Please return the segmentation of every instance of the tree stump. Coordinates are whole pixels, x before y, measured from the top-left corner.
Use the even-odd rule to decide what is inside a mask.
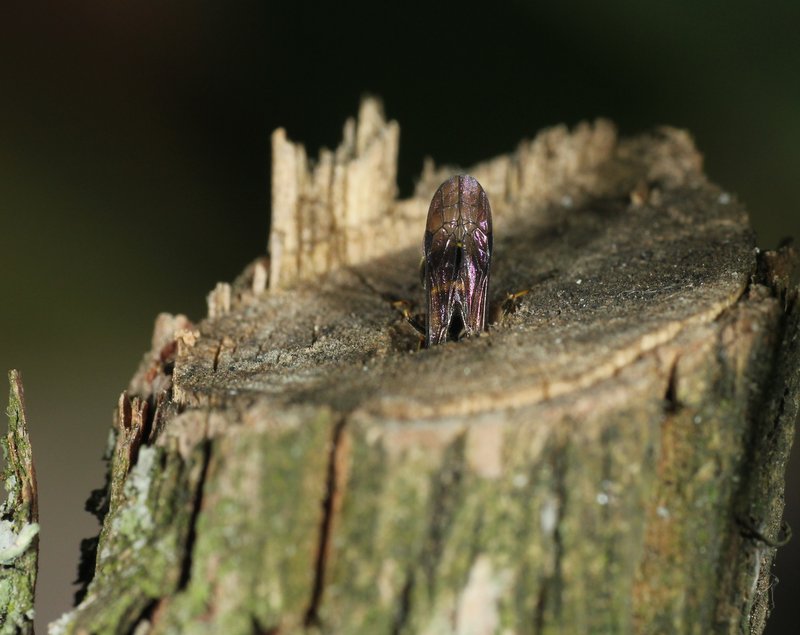
[[[233,284],[220,284],[209,296],[209,317],[195,326],[182,316],[159,316],[151,350],[120,402],[109,453],[109,482],[91,503],[104,522],[98,541],[86,543],[87,587],[78,606],[51,626],[51,633],[282,633],[400,634],[761,632],[769,611],[770,567],[786,529],[781,527],[784,472],[798,406],[800,356],[794,251],[759,252],[742,205],[703,176],[700,156],[687,133],[669,128],[622,140],[607,121],[548,129],[515,151],[469,169],[483,185],[493,206],[495,250],[490,292],[493,317],[485,336],[425,349],[394,303],[424,304],[418,271],[425,214],[435,188],[455,170],[427,163],[412,198],[396,201],[397,123],[386,123],[375,100],[366,100],[357,121],[347,122],[343,145],[310,165],[303,150],[279,130],[273,137],[273,208],[270,259],[257,259]]]

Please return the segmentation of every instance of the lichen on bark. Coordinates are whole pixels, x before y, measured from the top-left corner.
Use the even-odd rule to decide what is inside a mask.
[[[26,418],[22,380],[18,371],[12,369],[8,375],[10,387],[8,409],[8,431],[5,437],[0,439],[5,465],[2,478],[7,497],[0,507],[0,635],[33,634],[34,600],[38,561],[38,514],[37,485]]]

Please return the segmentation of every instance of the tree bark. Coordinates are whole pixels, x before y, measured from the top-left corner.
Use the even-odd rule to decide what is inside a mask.
[[[7,435],[0,440],[3,454],[4,469],[1,476],[7,499],[0,504],[0,635],[33,635],[34,601],[38,562],[38,507],[37,484],[26,417],[22,379],[18,371],[12,369],[8,374],[10,387],[7,413],[9,422]]]
[[[103,521],[91,580],[79,606],[51,626],[51,633],[477,633],[761,633],[769,611],[770,568],[782,530],[783,482],[800,392],[796,258],[791,248],[759,253],[740,202],[707,180],[689,134],[670,128],[623,140],[606,121],[545,131],[510,154],[470,168],[487,192],[494,212],[494,261],[490,291],[494,317],[485,336],[422,350],[418,335],[394,306],[422,306],[418,269],[425,214],[435,187],[454,171],[427,163],[412,199],[396,200],[397,123],[384,121],[377,102],[366,100],[357,122],[347,122],[343,146],[309,166],[304,150],[279,131],[273,136],[273,208],[270,259],[258,259],[232,285],[220,284],[209,296],[209,317],[195,326],[182,316],[159,316],[150,353],[119,402],[107,488],[93,502]]]

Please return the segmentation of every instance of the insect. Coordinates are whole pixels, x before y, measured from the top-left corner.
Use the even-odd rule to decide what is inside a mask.
[[[485,191],[476,179],[467,175],[456,175],[443,182],[434,194],[428,213],[423,245],[424,250],[423,277],[427,300],[427,311],[425,329],[425,345],[429,346],[478,334],[485,329],[492,242],[492,222],[490,205]]]

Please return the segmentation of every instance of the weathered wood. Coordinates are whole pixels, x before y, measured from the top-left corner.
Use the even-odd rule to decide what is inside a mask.
[[[34,601],[38,562],[38,504],[37,483],[27,425],[22,379],[18,371],[12,369],[8,375],[10,388],[7,412],[9,424],[7,436],[0,438],[4,463],[2,482],[6,492],[6,499],[0,506],[0,635],[33,635]]]
[[[494,268],[490,291],[496,318],[482,337],[420,351],[418,336],[392,305],[398,299],[421,305],[418,270],[424,215],[433,190],[452,170],[427,165],[411,200],[393,200],[397,125],[384,123],[375,102],[365,103],[358,123],[347,123],[343,148],[323,155],[310,172],[302,148],[274,135],[272,260],[259,259],[232,285],[219,285],[209,296],[209,317],[195,327],[182,316],[160,316],[150,352],[119,404],[108,501],[94,575],[82,603],[52,627],[52,632],[224,633],[416,633],[761,632],[768,612],[770,565],[781,536],[783,479],[800,393],[797,288],[789,273],[797,260],[791,249],[759,254],[743,207],[731,196],[706,180],[690,136],[673,128],[622,140],[607,121],[549,129],[511,154],[471,168],[491,199],[495,223]],[[504,305],[506,294],[525,289],[530,293]]]

